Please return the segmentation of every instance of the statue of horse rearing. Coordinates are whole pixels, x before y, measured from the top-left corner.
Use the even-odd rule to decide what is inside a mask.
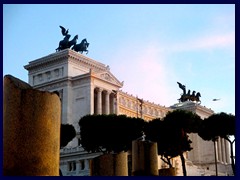
[[[75,52],[80,52],[82,55],[83,51],[86,51],[86,54],[88,54],[88,50],[87,49],[89,45],[89,43],[88,43],[86,38],[82,40],[80,44],[76,44],[70,49],[77,51]]]
[[[191,95],[190,96],[190,91],[189,89],[187,95],[186,93],[186,89],[185,85],[180,84],[182,83],[177,82],[179,86],[179,89],[180,87],[183,91],[183,94],[181,96],[178,100],[179,100],[179,102],[191,101],[195,101],[201,103],[199,96],[200,98],[201,96],[200,92],[198,92],[195,96],[196,91],[193,91]]]
[[[69,48],[77,43],[78,35],[76,35],[70,42],[69,39],[71,35],[66,35],[64,39],[63,40],[59,42],[59,47],[55,50],[58,51]]]
[[[78,35],[76,35],[70,42],[69,40],[71,36],[71,35],[68,34],[68,30],[67,30],[62,26],[60,26],[62,35],[64,36],[64,39],[59,42],[59,45],[57,49],[56,47],[56,51],[60,51],[68,48],[72,48],[71,49],[76,51],[77,52],[83,53],[83,51],[86,51],[87,52],[86,55],[88,52],[88,50],[87,49],[89,45],[89,43],[88,43],[86,38],[82,40],[80,44],[77,44]]]

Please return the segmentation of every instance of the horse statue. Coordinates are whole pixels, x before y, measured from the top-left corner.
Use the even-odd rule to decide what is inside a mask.
[[[67,47],[70,48],[72,48],[70,47],[76,45],[78,37],[78,35],[76,35],[72,40],[68,42]]]
[[[64,39],[63,40],[59,42],[59,47],[55,50],[58,51],[69,48],[72,48],[70,47],[76,45],[78,37],[78,35],[77,35],[70,41],[69,42],[70,35],[66,35]]]
[[[88,54],[88,50],[87,49],[89,45],[89,43],[88,43],[86,38],[82,40],[80,44],[76,44],[70,49],[77,51],[75,52],[80,52],[82,55],[83,51],[86,51],[86,54]]]
[[[190,95],[191,97],[190,92],[190,91],[189,89],[187,95],[186,93],[181,95],[180,99],[179,100],[178,98],[179,102],[184,102],[190,100]]]
[[[198,98],[202,96],[201,95],[199,91],[196,95],[194,94],[193,93],[190,97],[190,100],[193,101],[200,102],[201,104],[200,98]],[[195,94],[195,91],[194,92]]]
[[[180,95],[182,96],[178,99],[180,104],[180,102],[190,101],[194,101],[202,103],[201,102],[199,98],[200,96],[201,98],[201,95],[199,91],[195,96],[196,91],[193,91],[191,95],[191,91],[189,89],[187,94],[186,92],[186,86],[181,84],[182,83],[177,82],[179,86],[179,88],[183,90],[183,94]]]
[[[59,45],[57,49],[56,47],[56,51],[58,51],[68,48],[69,37],[70,39],[71,35],[68,34],[64,37],[64,39],[59,42]]]
[[[59,42],[59,45],[57,49],[55,50],[58,51],[69,48],[77,43],[78,35],[76,35],[70,42],[69,40],[71,36],[72,35],[68,34],[68,28],[67,30],[62,26],[58,26],[61,28],[61,32],[64,37],[64,39]]]

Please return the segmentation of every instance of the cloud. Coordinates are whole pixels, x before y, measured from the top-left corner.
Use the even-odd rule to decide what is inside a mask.
[[[235,48],[235,33],[233,32],[229,32],[231,33],[223,34],[214,34],[208,33],[210,34],[200,36],[196,38],[190,39],[185,42],[177,43],[172,45],[171,51],[175,51],[178,52],[183,51],[202,50],[206,50],[222,48]]]
[[[115,74],[119,79],[124,81],[123,91],[143,99],[154,103],[163,105],[168,106],[172,105],[177,102],[178,95],[176,93],[177,97],[172,95],[177,88],[174,83],[174,88],[171,84],[174,80],[175,76],[174,73],[168,65],[161,45],[152,42],[144,45],[146,46],[143,48],[138,48],[133,51],[125,50],[128,49],[133,49],[131,48],[127,48],[123,50],[119,50],[118,55],[116,55],[115,61],[120,63],[115,63],[111,65],[111,69],[115,69]]]

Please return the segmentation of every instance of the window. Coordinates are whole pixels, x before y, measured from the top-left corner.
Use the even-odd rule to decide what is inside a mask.
[[[68,171],[75,171],[76,169],[76,162],[74,161],[70,161],[72,162],[68,162]]]
[[[84,170],[85,168],[85,164],[84,160],[80,160],[80,170]]]

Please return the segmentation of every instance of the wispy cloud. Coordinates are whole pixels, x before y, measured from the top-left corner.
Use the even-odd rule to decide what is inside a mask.
[[[177,43],[172,45],[171,47],[171,51],[178,52],[183,51],[202,50],[209,50],[223,48],[235,48],[235,33],[233,32],[229,32],[231,33],[223,34],[212,34],[210,33],[206,35],[199,36],[195,38],[189,39],[184,42]]]
[[[110,66],[117,70],[116,74],[119,74],[119,78],[124,79],[124,86],[122,90],[131,94],[136,95],[145,100],[149,100],[150,102],[159,103],[162,105],[169,106],[174,102],[176,102],[178,97],[174,96],[173,95],[176,88],[174,85],[174,87],[170,84],[174,81],[175,74],[167,64],[166,59],[162,50],[161,46],[154,43],[148,43],[145,47],[143,52],[133,51],[135,52],[126,52],[126,49],[119,51],[123,54],[115,57],[119,60],[116,60],[123,62],[121,63],[113,64]]]

